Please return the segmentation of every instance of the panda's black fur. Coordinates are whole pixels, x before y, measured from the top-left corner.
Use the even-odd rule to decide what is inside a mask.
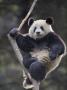
[[[42,64],[44,63],[39,62],[37,58],[38,57],[32,57],[30,53],[31,52],[35,49],[38,48],[42,50],[46,49],[50,49],[49,52],[50,61],[51,60],[55,60],[55,59],[57,56],[58,54],[58,56],[64,53],[65,49],[64,45],[59,36],[54,32],[50,32],[45,36],[43,38],[37,39],[36,40],[29,36],[30,35],[24,36],[20,35],[22,34],[17,33],[17,31],[13,33],[13,31],[11,31],[10,34],[13,38],[15,36],[16,41],[18,45],[18,46],[20,49],[23,55],[23,63],[26,68],[29,72],[31,74],[32,78],[38,81],[39,81],[43,80],[46,74],[46,67]],[[46,21],[50,23],[51,23],[51,20]]]

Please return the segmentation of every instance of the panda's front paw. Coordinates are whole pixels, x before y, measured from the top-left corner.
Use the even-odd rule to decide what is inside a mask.
[[[15,38],[17,36],[17,32],[18,32],[17,28],[15,28],[11,29],[11,31],[9,33],[11,37]]]
[[[51,51],[50,50],[49,55],[50,60],[55,60],[57,56],[57,54]]]

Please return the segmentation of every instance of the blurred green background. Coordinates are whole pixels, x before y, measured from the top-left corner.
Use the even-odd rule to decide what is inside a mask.
[[[0,0],[0,90],[24,90],[22,86],[23,77],[22,76],[22,68],[18,61],[10,44],[7,37],[7,34],[11,28],[16,27],[18,27],[21,22],[22,19],[24,18],[28,11],[30,7],[33,0]],[[55,22],[53,26],[53,28],[55,31],[57,33],[62,37],[66,44],[67,44],[67,0],[38,0],[37,4],[34,9],[31,15],[33,17],[36,19],[40,19],[40,18],[44,19],[49,16],[55,17],[54,18],[54,22]],[[41,83],[40,90],[67,90],[67,56],[65,56],[62,60],[59,66],[56,70],[52,72],[46,80]],[[28,30],[27,21],[23,28],[24,32],[28,31]],[[22,33],[22,30],[21,31]]]

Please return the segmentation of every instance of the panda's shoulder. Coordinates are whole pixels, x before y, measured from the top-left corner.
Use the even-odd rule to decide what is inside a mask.
[[[59,37],[59,35],[54,32],[49,32],[47,35],[47,37]]]
[[[49,32],[46,36],[47,39],[52,40],[60,40],[61,42],[61,37],[57,34],[54,32]]]

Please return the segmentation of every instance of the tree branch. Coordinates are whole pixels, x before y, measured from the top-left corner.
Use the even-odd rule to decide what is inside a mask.
[[[32,5],[29,11],[26,16],[22,21],[18,28],[18,31],[20,31],[22,27],[25,23],[28,18],[32,12],[36,4],[36,2],[39,0],[34,0]]]
[[[17,57],[24,70],[27,70],[24,68],[23,61],[23,57],[19,49],[15,40],[11,37],[10,36],[9,34],[7,35],[10,42]],[[18,31],[20,31],[22,27],[25,23],[28,18],[32,12],[36,4],[37,0],[34,0],[30,9],[26,16],[22,21],[18,28]],[[33,90],[39,90],[39,84],[38,83],[34,83],[33,80],[31,80],[34,86]]]

